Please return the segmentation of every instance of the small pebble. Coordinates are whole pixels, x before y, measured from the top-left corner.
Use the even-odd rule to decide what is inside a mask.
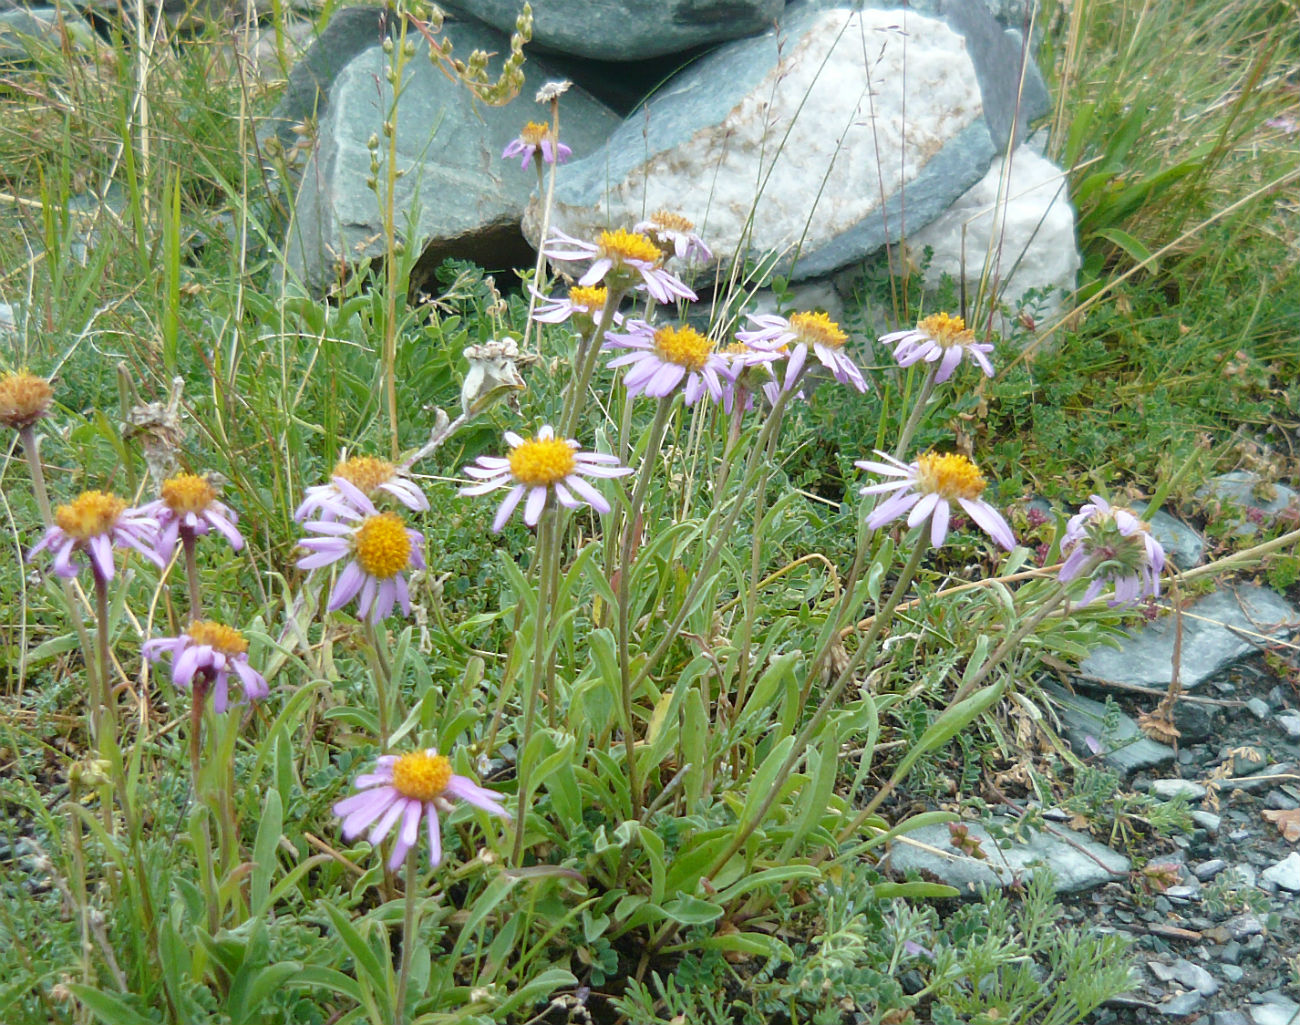
[[[1281,791],[1276,789],[1269,791],[1264,800],[1265,806],[1270,809],[1281,810],[1292,810],[1300,806],[1300,803]]]
[[[1221,825],[1221,816],[1207,811],[1195,810],[1190,813],[1191,821],[1211,835],[1217,834]]]
[[[1204,996],[1197,991],[1193,990],[1178,995],[1167,1001],[1160,1003],[1156,1009],[1165,1016],[1182,1017],[1188,1016],[1199,1010],[1204,1001]]]
[[[1263,720],[1269,717],[1271,709],[1268,703],[1260,698],[1256,697],[1249,699],[1246,703],[1246,708],[1258,719]]]
[[[1237,965],[1224,963],[1218,966],[1221,973],[1228,982],[1233,983],[1239,982],[1244,976],[1244,969]]]
[[[1204,996],[1211,996],[1218,992],[1220,986],[1210,973],[1203,968],[1181,957],[1173,965],[1175,976],[1181,984],[1194,990]]]
[[[1180,779],[1160,779],[1151,781],[1149,788],[1151,793],[1165,800],[1169,800],[1181,795],[1193,800],[1203,798],[1206,794],[1206,787],[1193,781]]]
[[[1288,857],[1266,869],[1262,872],[1260,878],[1266,883],[1293,892],[1300,891],[1300,852],[1293,851]]]
[[[1227,862],[1221,858],[1214,858],[1195,865],[1191,870],[1197,879],[1203,882],[1212,878],[1227,867]]]
[[[1230,918],[1223,923],[1229,934],[1235,940],[1241,940],[1262,933],[1264,926],[1257,916],[1251,913],[1245,913]]]
[[[1275,717],[1278,724],[1286,733],[1289,737],[1296,738],[1300,738],[1300,713],[1293,711],[1288,711],[1280,713]]]
[[[1212,1025],[1251,1025],[1250,1019],[1243,1013],[1238,1011],[1221,1011],[1215,1012],[1212,1018]]]

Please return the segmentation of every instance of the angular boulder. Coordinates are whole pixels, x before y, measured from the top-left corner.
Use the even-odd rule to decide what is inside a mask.
[[[429,61],[426,42],[412,29],[406,38],[418,41],[417,52],[409,61],[394,123],[397,143],[396,205],[399,234],[422,244],[430,261],[451,254],[496,267],[518,260],[522,246],[517,225],[537,180],[534,172],[500,156],[527,120],[546,120],[548,109],[532,102],[537,88],[560,75],[533,57],[524,64],[525,82],[519,99],[503,108],[488,107]],[[291,80],[292,103],[281,109],[280,125],[307,108],[317,119],[316,145],[303,172],[286,245],[287,275],[317,293],[337,279],[340,266],[384,253],[378,196],[368,185],[371,155],[366,143],[373,134],[379,136],[381,158],[387,149],[382,126],[390,114],[393,88],[385,83],[390,58],[380,46],[385,33],[379,8],[358,8],[340,12],[340,28],[326,31]],[[597,150],[620,119],[580,89],[571,89],[564,97],[564,140],[578,156]],[[509,52],[508,38],[474,22],[447,22],[444,32],[460,55],[479,49],[499,54]]]
[[[537,0],[533,4],[533,45],[568,55],[608,61],[640,60],[683,51],[700,45],[739,38],[766,30],[785,8],[785,0]],[[443,0],[443,8],[480,20],[503,32],[511,33],[522,7],[522,0]]]
[[[1019,47],[980,4],[928,1],[953,22],[896,9],[853,9],[816,3],[791,6],[779,30],[724,45],[677,75],[611,135],[602,150],[567,167],[559,182],[552,224],[574,236],[590,237],[606,226],[628,226],[662,207],[693,220],[723,265],[736,256],[775,256],[777,268],[797,280],[820,276],[858,260],[933,220],[984,176],[995,156],[1046,103],[1030,108],[1020,87]],[[540,210],[533,204],[524,221],[525,234],[536,244]]]

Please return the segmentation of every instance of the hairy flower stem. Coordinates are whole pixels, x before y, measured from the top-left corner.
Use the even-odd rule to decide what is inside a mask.
[[[96,567],[92,567],[95,591],[96,622],[96,657],[100,687],[96,698],[97,706],[92,712],[92,733],[97,742],[102,745],[106,738],[106,731],[111,731],[115,747],[117,725],[116,702],[111,681],[111,662],[109,648],[109,606],[108,583]]]
[[[570,389],[565,395],[563,416],[558,436],[565,438],[574,437],[581,414],[585,406],[591,379],[607,332],[624,294],[624,290],[612,287],[607,284],[607,296],[597,324],[590,337],[583,340],[579,347],[577,361],[579,369],[570,382]]]
[[[63,577],[58,577],[59,583],[63,591],[69,615],[76,631],[90,685],[89,689],[93,706],[98,703],[101,687],[95,651],[80,610],[76,594],[71,581]],[[55,523],[53,510],[49,499],[38,448],[34,427],[29,424],[19,429],[19,435],[32,479],[33,489],[42,517],[43,524],[47,530]],[[94,729],[94,711],[92,706],[91,723],[92,737]]]
[[[646,450],[623,528],[620,551],[618,590],[618,653],[625,748],[631,804],[630,818],[637,819],[642,796],[635,754],[634,690],[631,678],[630,625],[630,601],[633,552],[642,508],[674,404],[675,396],[666,396],[659,399],[654,419],[649,430]]]
[[[540,146],[534,154],[534,160],[537,172],[539,196],[545,194],[538,238],[544,242],[549,233],[551,215],[553,206],[558,164],[559,116],[559,96],[551,98],[551,137],[556,148],[554,152],[557,159],[550,164],[549,183],[544,182],[543,171],[545,163]],[[528,314],[520,349],[526,352],[533,323],[533,315],[537,300],[537,292],[544,292],[546,285],[546,259],[541,246],[539,246],[534,272],[533,286],[536,291],[530,291]]]
[[[395,217],[395,195],[398,176],[397,159],[397,118],[398,102],[403,89],[403,76],[406,64],[406,43],[408,20],[403,15],[399,19],[398,37],[392,50],[393,60],[391,65],[393,97],[383,129],[387,142],[384,191],[381,197],[381,223],[384,237],[385,311],[383,338],[383,362],[384,384],[389,424],[391,459],[395,464],[399,457],[398,418],[395,373],[397,326],[397,295],[399,287],[400,273]]]
[[[196,537],[192,530],[182,527],[180,531],[180,535],[184,557],[186,577],[190,603],[190,621],[197,621],[202,619],[202,604],[196,556]]]
[[[387,751],[391,734],[392,706],[391,668],[382,653],[376,628],[368,616],[363,618],[367,658],[369,662],[376,689],[376,700],[380,750]]]
[[[196,854],[204,889],[209,935],[215,936],[220,924],[220,900],[217,879],[217,854],[212,843],[202,779],[202,726],[209,681],[207,670],[196,672],[192,683],[189,738],[191,781],[194,805],[199,819],[204,852]]]
[[[884,607],[876,616],[867,634],[861,641],[854,655],[824,695],[816,710],[795,736],[791,751],[775,776],[776,782],[750,818],[736,833],[724,851],[703,875],[710,877],[716,875],[743,846],[762,822],[781,792],[783,782],[805,755],[810,738],[817,732],[842,695],[868,651],[874,650],[876,642],[911,583],[926,551],[926,547],[919,539],[900,574]]]
[[[418,918],[417,913],[417,892],[418,854],[413,846],[407,854],[405,868],[404,907],[402,933],[402,954],[395,1000],[395,1012],[398,1025],[403,1025],[407,1020],[405,1009],[406,997],[417,937]]]
[[[909,446],[915,432],[923,418],[926,406],[933,391],[937,370],[934,366],[927,373],[921,389],[921,393],[911,405],[911,413],[900,434],[894,452],[895,459],[902,459]]]
[[[732,530],[746,504],[743,499],[753,488],[770,438],[777,429],[790,392],[782,391],[762,428],[749,453],[735,499],[728,509],[721,525],[715,528],[708,524],[708,532],[714,539],[674,617],[666,628],[664,636],[650,653],[632,684],[633,692],[647,678],[675,640],[702,588],[706,586],[721,554],[723,545],[730,539]],[[710,519],[723,507],[720,496],[710,514]]]
[[[534,646],[529,686],[524,695],[525,705],[521,737],[516,752],[518,817],[512,860],[517,868],[522,867],[527,812],[530,804],[529,788],[532,765],[529,754],[535,724],[537,701],[547,676],[549,611],[553,596],[551,592],[552,567],[558,559],[555,525],[557,513],[553,506],[543,510],[538,526],[536,549],[539,566],[537,602],[534,618]]]

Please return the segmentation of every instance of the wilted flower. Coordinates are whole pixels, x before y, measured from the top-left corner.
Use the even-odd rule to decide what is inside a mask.
[[[343,836],[350,841],[369,827],[368,842],[376,847],[401,819],[397,835],[388,863],[390,870],[397,870],[418,841],[420,818],[425,817],[430,849],[430,864],[435,867],[441,863],[442,851],[439,811],[450,812],[453,808],[451,797],[465,801],[491,814],[508,819],[499,795],[453,772],[449,761],[432,748],[399,756],[387,755],[378,757],[375,772],[359,775],[355,782],[359,792],[336,803],[332,811],[342,819]]]
[[[313,570],[352,556],[333,586],[328,609],[333,612],[357,596],[360,615],[374,624],[387,616],[396,601],[407,615],[410,611],[409,593],[404,572],[411,568],[423,569],[425,564],[420,548],[423,543],[422,535],[406,527],[404,519],[393,513],[379,511],[366,495],[344,478],[336,477],[334,482],[347,502],[333,510],[345,521],[321,520],[305,523],[304,529],[327,536],[306,539],[298,543],[313,553],[297,561],[298,568]]]
[[[632,366],[623,379],[629,395],[646,394],[655,397],[669,396],[685,379],[684,396],[686,405],[693,405],[706,391],[716,402],[723,399],[723,378],[731,377],[731,368],[709,339],[688,325],[655,328],[643,320],[630,320],[625,334],[608,333],[605,347],[633,350],[610,361],[609,367]]]
[[[16,430],[21,430],[47,415],[52,402],[53,392],[48,379],[24,372],[11,372],[0,376],[0,423]]]
[[[693,301],[697,295],[675,276],[663,268],[663,252],[645,235],[620,229],[616,231],[601,231],[597,243],[587,243],[559,231],[543,247],[543,253],[550,259],[562,261],[593,260],[592,265],[579,281],[579,285],[589,287],[602,282],[621,291],[640,285],[660,303],[670,303],[681,297]]]
[[[478,456],[475,465],[464,467],[464,473],[482,482],[459,489],[461,495],[481,495],[506,487],[511,489],[502,502],[492,523],[492,532],[499,532],[520,501],[527,496],[523,518],[528,526],[536,526],[550,494],[566,508],[577,508],[585,503],[603,514],[611,512],[609,503],[584,477],[613,478],[632,473],[631,469],[619,465],[615,456],[592,452],[581,452],[577,441],[556,438],[552,426],[544,425],[533,439],[525,439],[511,431],[503,436],[512,449],[508,457]]]
[[[905,367],[922,360],[931,363],[938,361],[934,379],[938,384],[946,381],[952,374],[964,356],[968,356],[980,366],[986,376],[993,377],[994,370],[986,355],[993,351],[993,345],[977,342],[973,331],[967,328],[963,317],[939,313],[925,317],[919,321],[916,328],[887,334],[878,339],[881,344],[894,347],[894,356],[900,366]]]
[[[236,526],[237,518],[235,513],[217,499],[217,491],[206,477],[192,474],[180,474],[165,480],[161,487],[161,498],[139,508],[139,512],[157,519],[159,527],[155,542],[155,549],[161,561],[165,563],[172,557],[179,536],[183,533],[193,536],[205,535],[214,527],[228,540],[234,550],[239,551],[245,543]]]
[[[526,388],[516,364],[521,358],[517,342],[511,337],[501,339],[491,339],[479,345],[467,346],[463,351],[470,365],[461,390],[462,409],[467,416],[477,415],[504,399]]]
[[[856,461],[855,465],[872,473],[900,479],[863,487],[860,494],[896,492],[868,515],[867,527],[874,530],[908,512],[907,524],[910,529],[930,519],[930,541],[936,547],[942,545],[947,535],[954,500],[996,543],[1009,550],[1015,546],[1015,539],[1007,522],[996,509],[980,497],[987,485],[975,464],[961,454],[925,453],[910,465],[876,450],[886,462]]]
[[[429,509],[428,500],[420,488],[390,462],[372,457],[359,456],[341,460],[333,469],[331,484],[310,486],[306,491],[304,500],[293,515],[301,523],[314,514],[327,521],[337,519],[349,512],[358,512],[352,501],[338,483],[340,478],[371,501],[386,493],[411,511],[419,512]]]
[[[54,550],[54,572],[61,577],[73,577],[79,571],[70,558],[78,549],[86,552],[96,573],[105,581],[114,577],[113,546],[122,545],[132,547],[161,568],[165,564],[152,546],[160,525],[157,520],[137,509],[128,509],[124,500],[110,493],[94,490],[81,493],[72,503],[59,506],[55,513],[55,522],[29,553],[29,559],[46,548]]]
[[[754,347],[788,351],[788,361],[783,388],[788,391],[793,389],[803,371],[809,348],[838,382],[851,386],[860,392],[867,391],[867,384],[860,370],[843,350],[849,336],[825,313],[796,312],[787,318],[775,314],[747,315],[752,328],[735,332],[738,340]]]
[[[203,679],[204,689],[212,688],[214,709],[219,713],[225,712],[229,704],[228,681],[231,670],[237,675],[245,698],[260,699],[268,694],[268,685],[264,677],[249,665],[247,642],[239,631],[214,621],[193,621],[186,631],[177,637],[149,640],[142,645],[142,653],[155,663],[165,651],[172,656],[172,677],[175,684],[183,688],[191,687],[197,677]]]
[[[784,358],[786,353],[773,349],[758,349],[740,342],[735,342],[717,351],[728,365],[729,371],[723,382],[723,409],[729,414],[733,411],[738,395],[742,397],[744,409],[752,409],[754,392],[762,391],[769,402],[773,405],[781,389],[774,375],[771,364]]]
[[[516,156],[521,156],[521,169],[526,169],[529,162],[540,152],[541,160],[546,164],[564,163],[573,155],[570,148],[553,137],[550,124],[543,122],[528,122],[521,131],[520,135],[509,143],[502,154],[502,159],[510,159]]]
[[[695,224],[686,218],[666,210],[658,210],[647,219],[634,225],[632,230],[649,238],[657,245],[666,258],[674,256],[684,263],[708,264],[713,258],[713,253],[694,230]]]
[[[1101,556],[1101,561],[1092,574],[1092,579],[1078,604],[1086,605],[1099,596],[1108,584],[1115,591],[1108,604],[1115,606],[1133,603],[1144,596],[1159,596],[1159,578],[1165,563],[1165,553],[1145,522],[1128,509],[1111,505],[1100,496],[1091,495],[1091,503],[1085,505],[1068,521],[1061,547],[1064,560],[1058,575],[1062,584],[1072,581],[1094,557]]]

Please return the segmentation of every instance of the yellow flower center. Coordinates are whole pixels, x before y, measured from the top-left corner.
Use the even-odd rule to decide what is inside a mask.
[[[712,342],[688,325],[679,328],[667,327],[657,330],[654,335],[654,349],[661,359],[681,366],[692,372],[697,372],[705,366],[712,349]]]
[[[394,514],[385,512],[366,517],[356,531],[353,544],[357,562],[367,574],[381,580],[388,580],[406,568],[410,560],[412,546],[402,518]]]
[[[208,620],[196,621],[191,623],[186,632],[196,644],[209,646],[225,655],[238,655],[247,653],[248,645],[241,632],[217,622]]]
[[[165,481],[161,488],[161,496],[168,508],[179,515],[202,512],[217,498],[217,493],[205,477],[191,474],[179,474]]]
[[[450,782],[453,775],[449,760],[440,755],[431,755],[422,751],[399,756],[392,769],[393,780],[392,786],[405,797],[423,802],[432,801],[443,793]]]
[[[660,249],[645,235],[620,229],[614,232],[602,231],[599,237],[598,245],[601,255],[613,259],[617,265],[627,261],[634,261],[656,265],[663,259]]]
[[[607,289],[603,287],[591,287],[575,286],[570,289],[568,297],[570,303],[575,310],[593,314],[602,310],[607,300]]]
[[[544,122],[527,122],[520,133],[520,138],[529,145],[538,145],[549,135],[550,125]]]
[[[740,342],[732,342],[726,346],[721,350],[722,354],[730,356],[740,356],[747,355],[753,351],[748,345]]]
[[[47,380],[29,373],[19,372],[0,375],[0,422],[15,429],[19,429],[28,426],[45,415],[49,409],[53,393]]]
[[[511,451],[508,458],[512,474],[517,482],[528,487],[544,486],[549,487],[563,480],[573,472],[576,464],[573,450],[564,439],[553,438],[549,439],[535,438],[525,441]]]
[[[988,484],[976,466],[965,456],[953,453],[944,454],[929,452],[918,457],[918,489],[924,493],[937,493],[947,500],[962,498],[971,500],[978,499]]]
[[[659,210],[651,216],[650,221],[657,229],[664,231],[673,231],[685,234],[693,231],[695,226],[693,222],[678,214],[664,210]]]
[[[339,462],[334,469],[332,476],[344,478],[369,497],[383,484],[392,479],[395,473],[395,466],[387,461],[371,457],[353,457]]]
[[[58,506],[55,517],[57,525],[67,534],[81,541],[106,533],[111,530],[126,507],[125,501],[111,494],[96,490],[83,493],[70,504]]]
[[[808,345],[820,344],[835,349],[841,348],[847,340],[847,334],[824,313],[796,312],[787,319],[800,341]]]
[[[963,318],[959,316],[951,316],[943,312],[924,317],[918,324],[918,330],[927,334],[937,343],[945,348],[949,348],[955,345],[967,345],[974,341],[974,333],[967,328]]]

